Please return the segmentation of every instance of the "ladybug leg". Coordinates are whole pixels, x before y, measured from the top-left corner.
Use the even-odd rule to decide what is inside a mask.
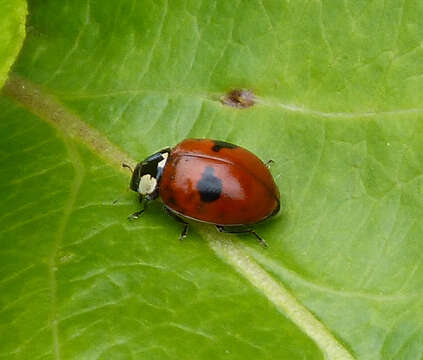
[[[179,237],[179,240],[183,240],[186,237],[188,229],[189,224],[184,220],[173,212],[172,210],[165,206],[164,207],[164,208],[167,214],[172,217],[176,221],[181,223],[184,224],[184,227]]]
[[[250,228],[235,227],[227,226],[216,225],[216,227],[219,232],[226,233],[239,233],[237,234],[245,233],[249,233],[254,235],[262,246],[266,248],[268,246],[264,239],[263,239],[256,233],[254,229]]]
[[[265,165],[268,169],[269,168],[271,167],[269,166],[275,162],[271,159],[269,160],[265,163]]]
[[[129,221],[130,220],[134,220],[139,218],[146,210],[147,209],[149,200],[147,198],[144,202],[143,207],[142,209],[128,216]],[[141,204],[143,202],[143,198],[141,194],[139,200]]]

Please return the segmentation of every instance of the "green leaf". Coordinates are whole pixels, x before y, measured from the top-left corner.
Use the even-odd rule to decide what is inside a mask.
[[[0,359],[221,359],[422,359],[423,351],[422,255],[423,251],[423,79],[422,75],[423,9],[422,2],[287,2],[274,0],[233,2],[55,1],[30,2],[29,19],[31,30],[0,101],[1,133],[0,149],[2,202],[0,220]],[[250,237],[219,234],[211,226],[193,225],[185,242],[177,241],[181,225],[166,217],[158,202],[138,221],[128,222],[127,215],[139,208],[135,194],[126,193],[130,174],[119,167],[122,162],[137,162],[159,149],[188,137],[207,137],[229,141],[247,147],[264,160],[273,159],[272,171],[281,191],[283,213],[255,228],[270,245],[265,251]],[[256,96],[254,105],[247,108],[230,107],[220,99],[234,89],[250,89]]]
[[[0,0],[0,79],[0,88],[2,87],[7,78],[7,75],[21,48],[25,34],[25,21],[27,13],[27,6],[25,0]]]

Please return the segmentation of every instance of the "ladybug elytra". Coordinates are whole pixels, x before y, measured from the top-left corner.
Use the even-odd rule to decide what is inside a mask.
[[[166,148],[148,157],[143,161],[138,163],[133,171],[130,188],[139,194],[143,208],[131,215],[129,219],[136,219],[146,210],[148,202],[160,197],[167,213],[184,226],[180,239],[186,236],[188,228],[187,219],[214,224],[218,231],[228,233],[252,233],[263,246],[267,246],[266,242],[257,234],[251,226],[277,214],[280,208],[280,197],[278,188],[266,165],[259,158],[249,151],[239,146],[225,142],[207,139],[186,139],[172,148]]]

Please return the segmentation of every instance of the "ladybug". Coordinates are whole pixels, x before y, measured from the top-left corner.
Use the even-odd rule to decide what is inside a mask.
[[[138,193],[142,209],[129,216],[129,219],[136,219],[146,210],[149,202],[160,197],[168,214],[184,226],[180,239],[186,236],[188,228],[188,219],[216,225],[218,231],[226,233],[249,233],[254,235],[263,246],[267,246],[266,242],[257,234],[251,226],[267,219],[277,214],[280,209],[280,197],[278,188],[267,166],[259,158],[249,151],[239,146],[226,142],[208,139],[186,139],[172,148],[166,148],[150,156],[138,163],[132,173],[130,189]],[[127,164],[122,165],[132,170]]]

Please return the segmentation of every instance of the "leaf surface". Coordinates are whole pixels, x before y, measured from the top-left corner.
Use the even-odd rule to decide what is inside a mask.
[[[0,355],[4,358],[27,359],[167,359],[249,358],[270,359],[421,359],[423,352],[422,255],[423,181],[423,78],[421,74],[423,6],[418,2],[286,2],[273,0],[253,2],[206,2],[56,1],[30,2],[30,33],[1,101],[1,229]],[[177,242],[181,226],[165,216],[158,202],[138,222],[128,222],[125,217],[138,208],[135,194],[124,193],[130,179],[118,164],[137,161],[186,137],[209,137],[236,143],[254,151],[262,160],[273,159],[272,171],[281,191],[283,213],[256,228],[271,246],[265,251],[249,237],[223,235],[206,226],[191,226],[188,240]],[[250,89],[257,98],[254,106],[243,109],[222,105],[220,98],[235,88]]]

